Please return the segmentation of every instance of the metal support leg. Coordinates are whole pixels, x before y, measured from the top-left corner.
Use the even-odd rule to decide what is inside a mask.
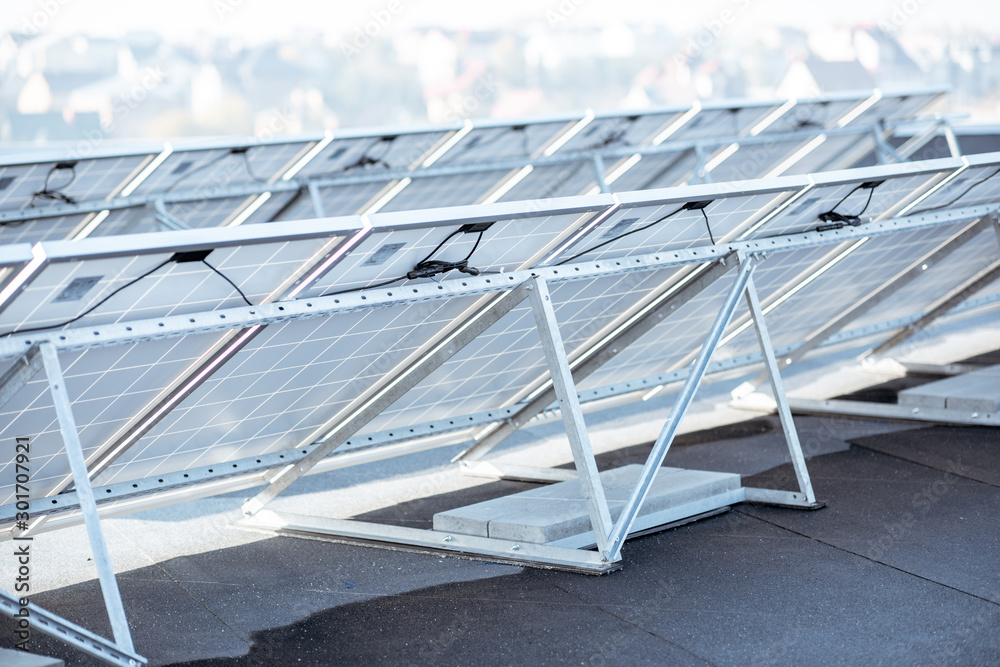
[[[325,212],[325,208],[323,203],[320,189],[317,184],[313,182],[309,182],[308,186],[308,190],[315,214],[317,218],[322,218],[326,217]]]
[[[610,513],[604,491],[599,478],[596,463],[584,420],[582,411],[565,351],[547,284],[541,277],[534,279],[534,287],[529,296],[566,430],[599,551],[603,554],[608,555],[608,537],[612,524]]]
[[[888,164],[890,158],[892,162],[901,163],[906,161],[889,142],[885,137],[886,131],[883,127],[879,126],[872,130],[872,136],[877,148],[877,156],[880,164]]]
[[[601,193],[608,193],[610,190],[605,178],[605,173],[606,169],[603,157],[598,153],[594,153],[593,157],[593,161],[596,179]]]
[[[747,280],[745,296],[754,323],[759,345],[763,355],[779,417],[785,436],[800,491],[804,494],[807,503],[814,504],[816,500],[795,426],[783,387],[779,368],[775,358],[771,341],[762,310],[752,277]]]
[[[962,155],[961,149],[953,130],[948,122],[943,122],[943,132],[947,142],[951,156],[952,157],[961,157]]]
[[[191,227],[178,219],[167,211],[163,199],[157,199],[153,201],[154,216],[159,223],[168,229],[173,230],[187,230]]]
[[[103,596],[116,643],[120,649],[128,653],[134,653],[134,648],[120,594],[102,530],[81,444],[56,349],[50,342],[40,344],[40,349],[62,435],[80,503],[80,509],[83,514]]]
[[[416,385],[528,297],[530,283],[523,283],[495,302],[477,317],[435,347],[432,351],[394,379],[391,383],[357,409],[308,455],[293,465],[287,466],[272,477],[267,487],[243,505],[243,514],[252,515],[263,509],[264,505],[322,460]]]
[[[701,143],[695,146],[696,163],[693,169],[691,184],[707,183],[711,181],[705,168],[707,161],[707,152],[705,148]]]
[[[746,287],[751,276],[755,259],[742,261],[739,274],[711,328],[686,381],[672,408],[668,419],[656,441],[640,475],[639,479],[611,532],[609,560],[619,560],[622,546],[642,505],[668,450],[702,380],[712,355],[716,349]]]

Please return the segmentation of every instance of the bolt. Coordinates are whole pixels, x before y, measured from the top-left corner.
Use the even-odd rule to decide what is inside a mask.
[[[520,547],[518,544],[514,544],[512,548],[512,551],[519,551]]]
[[[446,535],[443,541],[446,542],[451,542],[453,539],[454,538],[450,535]]]

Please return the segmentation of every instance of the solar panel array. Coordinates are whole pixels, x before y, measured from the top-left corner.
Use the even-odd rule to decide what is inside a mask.
[[[8,276],[0,311],[0,351],[9,363],[38,340],[104,335],[140,321],[190,315],[191,332],[121,345],[74,345],[63,353],[64,374],[77,411],[81,440],[97,485],[155,476],[306,446],[321,439],[359,404],[497,297],[477,291],[447,299],[403,298],[414,290],[509,278],[529,269],[552,271],[658,253],[703,253],[706,262],[729,243],[780,243],[823,226],[820,212],[864,213],[865,225],[824,231],[823,241],[774,254],[761,264],[756,281],[776,347],[794,344],[971,224],[968,216],[871,236],[837,237],[948,201],[948,210],[982,210],[996,184],[982,177],[1000,169],[1000,155],[988,154],[969,159],[945,159],[802,177],[771,178],[766,184],[713,184],[625,194],[370,215],[216,230],[195,230],[5,247]],[[399,430],[425,422],[452,420],[459,425],[467,415],[518,404],[546,383],[548,373],[529,306],[522,303],[369,424],[362,434]],[[682,265],[552,284],[552,297],[569,360],[579,358],[646,305],[684,283],[697,261]],[[716,282],[579,385],[582,391],[675,370],[690,361],[728,288],[728,279]],[[71,485],[45,377],[39,374],[3,405],[1,438],[33,433],[36,489],[48,497]],[[367,299],[369,295],[396,296],[392,307],[356,309],[333,317],[300,319],[264,326],[203,329],[204,318],[250,304]],[[973,275],[997,250],[976,242],[929,272],[893,302],[892,317],[919,312],[949,288]],[[736,312],[719,356],[738,357],[754,347],[745,312]],[[431,275],[406,276],[427,261],[466,267]],[[0,487],[0,505],[12,501],[13,486]]]
[[[33,530],[72,524],[87,505],[72,474],[51,362],[55,348],[90,480],[104,509],[131,511],[137,497],[173,489],[172,502],[211,479],[216,493],[339,444],[332,461],[363,449],[393,454],[392,444],[443,433],[432,444],[467,441],[484,451],[495,445],[510,424],[521,425],[554,404],[551,348],[547,356],[537,295],[510,306],[535,280],[544,280],[564,353],[581,397],[611,396],[684,379],[731,291],[753,264],[753,280],[775,349],[790,363],[824,342],[869,336],[868,350],[979,276],[970,304],[1000,304],[1000,279],[991,282],[999,248],[1000,153],[912,162],[886,144],[895,124],[909,123],[941,98],[941,91],[873,92],[813,99],[722,103],[621,114],[582,114],[518,121],[465,122],[429,128],[349,132],[257,142],[219,141],[0,163],[0,438],[31,437]],[[721,335],[714,369],[751,368],[762,359],[750,311],[741,303]],[[0,462],[0,532],[13,533],[18,506],[14,460]],[[896,163],[854,169],[875,151]]]
[[[266,141],[190,142],[129,152],[77,155],[37,162],[10,157],[0,162],[0,243],[14,243],[146,232],[165,229],[231,226],[250,223],[579,195],[602,190],[597,175],[616,191],[669,187],[688,182],[746,179],[848,167],[875,147],[873,132],[884,132],[935,105],[944,95],[939,89],[892,94],[860,93],[797,101],[732,102],[619,114],[584,114],[511,122],[464,122],[428,128],[336,133]]]

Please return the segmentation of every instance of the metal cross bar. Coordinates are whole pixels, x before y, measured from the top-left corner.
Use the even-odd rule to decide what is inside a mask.
[[[603,487],[600,481],[594,455],[587,431],[579,399],[575,387],[549,291],[544,279],[536,278],[529,296],[542,344],[578,474],[599,550],[605,554],[608,550],[608,538],[612,522]]]
[[[85,325],[63,330],[8,335],[0,339],[0,359],[19,356],[42,340],[50,340],[59,351],[69,351],[235,329],[415,302],[505,291],[514,285],[540,275],[549,283],[581,280],[693,264],[712,262],[733,252],[742,251],[748,254],[787,252],[900,232],[963,222],[979,218],[995,210],[995,206],[978,206],[952,211],[935,212],[908,218],[899,218],[825,232],[812,232],[641,255],[517,271],[500,275],[464,276],[460,279],[395,288],[374,289],[356,293],[270,303],[251,307],[244,306],[182,315],[96,325]]]
[[[962,157],[962,152],[960,146],[952,127],[949,122],[943,122],[943,132],[946,139],[951,157]]]
[[[110,641],[29,601],[26,607],[31,621],[31,627],[73,646],[105,662],[123,667],[136,667],[141,664],[146,664],[148,660],[132,651],[125,651]],[[20,598],[0,589],[0,612],[12,618],[18,618],[21,609]]]
[[[83,514],[103,596],[116,643],[120,649],[128,653],[134,653],[134,648],[121,598],[103,534],[79,436],[69,397],[56,350],[50,343],[42,343],[40,350],[66,451],[80,503],[80,509]]]
[[[330,424],[328,428],[336,427],[324,441],[307,456],[295,464],[284,468],[273,477],[266,488],[243,505],[244,514],[251,515],[259,511],[267,503],[386,409],[514,308],[528,296],[529,283],[525,282],[504,295],[476,317],[441,342],[427,355],[399,375],[389,384],[359,407],[344,421],[338,424]]]
[[[946,125],[946,121],[943,120],[938,123],[929,125],[920,131],[915,133],[896,150],[902,156],[907,159],[931,141],[938,137],[942,127]]]
[[[576,360],[571,366],[574,382],[580,382],[612,359],[620,352],[647,333],[672,312],[680,308],[726,274],[735,264],[724,260],[700,267],[694,278],[681,285],[679,291],[667,290],[660,298],[621,327],[589,355]],[[481,458],[534,417],[546,409],[557,397],[551,384],[515,414],[480,439],[468,449],[457,456],[455,460],[475,461]]]
[[[740,270],[710,330],[686,381],[671,410],[670,414],[647,459],[638,481],[611,532],[609,552],[605,553],[609,560],[618,560],[624,542],[676,434],[677,430],[691,403],[704,375],[710,360],[737,306],[740,297],[745,290],[755,265],[755,259],[749,258],[741,263]]]
[[[991,426],[1000,426],[1000,414],[945,408],[924,408],[905,405],[878,403],[848,400],[824,400],[793,398],[788,400],[792,409],[799,413],[828,414],[932,422],[948,424]]]

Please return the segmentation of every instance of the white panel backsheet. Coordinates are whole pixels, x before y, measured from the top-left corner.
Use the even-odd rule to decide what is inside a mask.
[[[0,335],[4,335],[29,322],[31,327],[53,326],[77,316],[110,296],[106,302],[78,322],[83,326],[140,318],[197,312],[237,306],[246,303],[234,287],[202,262],[170,262],[175,249],[166,248],[162,250],[117,256],[58,261],[58,256],[45,265],[17,297],[0,314]],[[283,282],[289,279],[325,245],[326,239],[309,238],[215,248],[205,260],[240,288],[252,304],[260,303]],[[112,296],[112,292],[134,281],[138,281]],[[159,266],[159,268],[145,278],[140,277]]]

